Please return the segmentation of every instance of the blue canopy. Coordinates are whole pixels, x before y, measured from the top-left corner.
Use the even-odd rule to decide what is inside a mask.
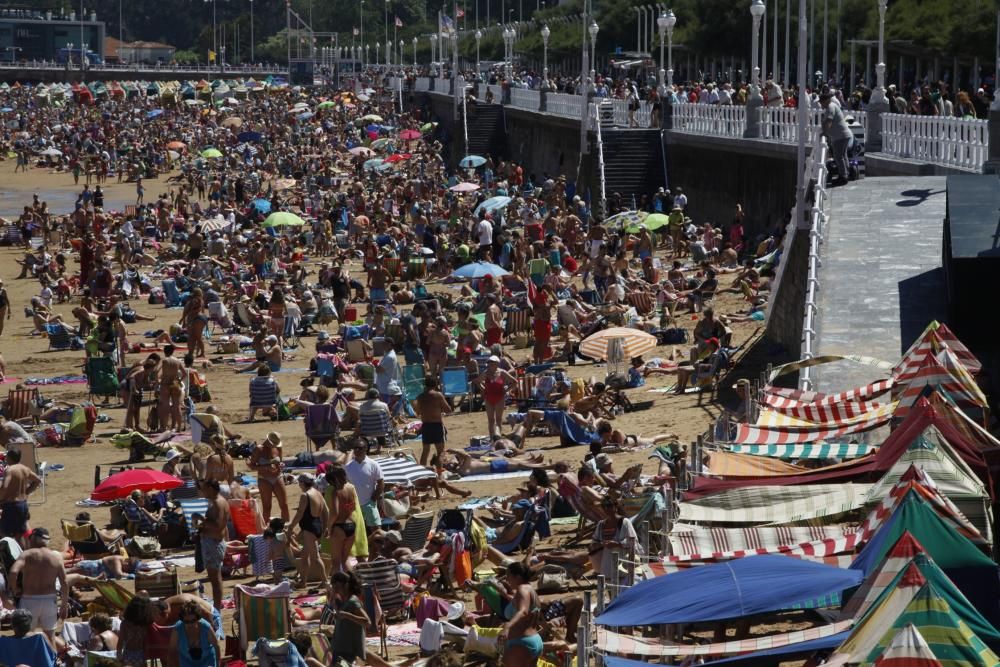
[[[759,555],[700,567],[643,581],[626,590],[594,621],[601,626],[632,626],[713,621],[736,618],[783,609],[858,585],[863,579],[862,573],[856,570],[843,569],[781,555]]]
[[[300,114],[295,117],[300,121],[310,120],[314,115],[314,113],[310,111],[305,112]]]
[[[476,207],[474,214],[478,215],[480,211],[491,212],[498,209],[504,208],[510,204],[512,200],[511,197],[505,196],[496,196],[485,200]]]
[[[478,155],[468,155],[461,160],[459,164],[461,168],[477,168],[485,164],[487,160],[483,157]]]
[[[251,131],[245,131],[237,135],[237,139],[242,142],[248,142],[255,143],[261,141],[262,136],[259,132]]]
[[[701,667],[729,666],[758,664],[771,666],[777,663],[772,657],[777,656],[806,655],[823,650],[827,650],[835,648],[844,642],[850,634],[850,630],[812,640],[787,645],[777,648],[743,654],[705,663]],[[604,661],[607,667],[647,667],[650,663],[612,656],[605,656]]]
[[[509,272],[496,264],[485,262],[474,262],[458,268],[451,274],[453,277],[471,279],[477,279],[489,275],[496,277],[508,275]]]
[[[146,117],[148,119],[153,119],[163,114],[163,109],[154,109],[147,112]]]
[[[262,198],[257,198],[252,203],[253,207],[262,214],[266,214],[270,213],[272,209],[272,205],[270,201]]]

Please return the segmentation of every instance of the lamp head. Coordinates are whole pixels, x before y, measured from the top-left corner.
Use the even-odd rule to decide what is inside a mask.
[[[415,35],[412,39],[412,42],[415,47],[418,43],[418,39]]]
[[[549,37],[551,33],[550,29],[547,24],[544,24],[541,30],[541,35],[543,39],[543,40],[547,40]]]
[[[451,41],[453,44],[458,42],[458,36],[457,32],[452,32],[450,36]]]
[[[480,41],[482,38],[482,33],[478,28],[475,32],[474,36],[476,40],[476,41]]]
[[[592,21],[588,29],[590,36],[592,41],[596,41],[596,38],[599,31],[599,27],[596,21]]]
[[[437,36],[438,35],[434,34],[429,35],[431,43],[436,42],[437,38]]]
[[[666,24],[667,30],[670,31],[675,27],[677,20],[675,15],[672,10],[667,10],[665,15],[667,23]]]
[[[750,9],[752,16],[756,18],[760,18],[764,15],[766,11],[766,7],[762,0],[753,0]]]

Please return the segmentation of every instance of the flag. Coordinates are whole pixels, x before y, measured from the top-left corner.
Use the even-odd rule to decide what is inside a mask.
[[[359,34],[359,29],[356,27],[354,27],[353,30],[353,34],[354,36],[358,36]]]
[[[403,23],[401,19],[397,16],[395,16],[395,27],[399,28],[403,27]]]
[[[456,8],[456,17],[459,18],[463,18],[465,17],[465,13],[464,9],[460,8]]]
[[[445,34],[450,35],[455,32],[455,28],[454,21],[449,17],[445,15],[441,19],[441,32]]]
[[[208,50],[208,61],[214,63],[216,60],[216,54],[213,50]]]

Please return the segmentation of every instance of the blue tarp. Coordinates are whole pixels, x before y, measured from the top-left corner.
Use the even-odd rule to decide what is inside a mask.
[[[828,650],[838,646],[850,636],[850,631],[846,631],[826,637],[767,650],[744,654],[706,663],[700,667],[731,666],[750,664],[773,665],[777,662],[769,658],[775,656],[800,655],[807,655],[820,650]],[[603,659],[607,667],[648,667],[649,663],[611,656],[607,656]]]
[[[856,570],[843,569],[780,555],[759,555],[700,567],[643,581],[623,592],[596,620],[597,625],[617,627],[712,621],[742,617],[786,608],[858,585],[863,579],[862,573]]]

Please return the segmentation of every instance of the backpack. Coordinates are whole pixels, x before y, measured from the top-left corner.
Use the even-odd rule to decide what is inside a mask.
[[[662,344],[685,344],[687,341],[687,330],[682,328],[671,328],[659,332],[658,335]]]

